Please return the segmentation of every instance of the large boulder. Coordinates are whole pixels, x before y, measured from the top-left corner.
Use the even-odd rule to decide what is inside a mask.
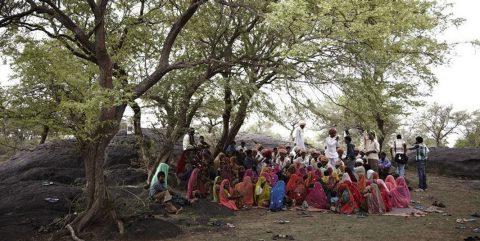
[[[438,147],[434,148],[430,148],[429,158],[427,164],[427,171],[436,173],[441,175],[457,177],[464,177],[474,179],[480,179],[480,149],[468,148],[443,148]],[[414,165],[415,160],[414,153],[410,153],[410,163]]]

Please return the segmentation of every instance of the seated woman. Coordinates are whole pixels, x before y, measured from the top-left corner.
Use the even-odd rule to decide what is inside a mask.
[[[228,179],[224,179],[221,184],[220,187],[220,192],[219,196],[220,204],[234,211],[238,210],[237,205],[236,207],[235,199],[237,199],[237,197],[235,197],[232,195],[233,191],[231,187],[230,188],[230,183]]]
[[[201,172],[201,168],[198,167],[193,170],[188,182],[186,198],[191,202],[195,201],[199,198],[204,198],[206,193],[205,188],[205,184],[203,180]]]
[[[212,198],[213,202],[219,202],[219,195],[220,191],[221,177],[219,176],[217,176],[214,181],[212,189]]]
[[[169,190],[169,189],[165,180],[166,176],[164,172],[160,171],[157,175],[155,180],[157,180],[150,186],[149,193],[149,197],[153,200],[164,205],[167,212],[171,214],[179,214],[177,213],[181,211],[181,209],[182,208],[178,209],[171,203],[172,197]]]
[[[386,210],[384,202],[382,198],[381,193],[376,183],[372,183],[367,189],[368,189],[368,191],[365,195],[366,199],[367,199],[368,213],[373,214],[382,214],[386,212]]]
[[[397,186],[391,190],[390,191],[391,198],[393,207],[402,208],[407,208],[408,206],[411,201],[411,196],[408,187],[404,178],[402,177],[398,177],[396,181]]]
[[[261,176],[257,182],[255,188],[255,200],[258,206],[261,207],[268,207],[270,203],[270,195],[271,187],[266,180],[265,176]]]
[[[342,214],[352,214],[358,211],[359,207],[357,204],[353,195],[349,188],[349,185],[345,182],[340,182],[337,189],[338,189],[339,198],[337,204],[337,211]]]
[[[377,179],[377,184],[380,190],[383,201],[385,205],[385,209],[387,213],[388,212],[392,210],[392,203],[390,194],[388,190],[388,188],[385,183],[382,179]]]
[[[397,184],[393,176],[392,175],[388,175],[385,180],[385,182],[387,186],[389,191],[391,191],[396,188]]]
[[[286,195],[289,199],[293,201],[293,206],[297,205],[301,205],[305,199],[306,195],[306,189],[302,178],[296,174],[292,174],[290,177],[286,187]]]
[[[316,181],[312,183],[307,187],[307,191],[306,200],[309,206],[314,208],[321,209],[327,209],[327,203],[328,205],[327,197],[320,183]]]
[[[284,181],[280,179],[276,184],[271,191],[270,196],[270,202],[269,209],[272,211],[281,211],[284,207],[284,199],[286,190],[285,187],[286,186]]]
[[[243,181],[235,185],[235,191],[242,197],[239,200],[237,207],[252,207],[254,204],[254,187],[250,177],[246,175],[243,179]]]

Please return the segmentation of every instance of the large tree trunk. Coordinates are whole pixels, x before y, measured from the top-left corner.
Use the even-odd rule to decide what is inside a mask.
[[[231,116],[233,107],[232,100],[232,92],[228,78],[225,78],[226,82],[224,88],[224,111],[222,115],[222,123],[223,125],[222,134],[220,138],[215,147],[214,153],[214,157],[216,157],[219,153],[223,151],[229,143],[227,145],[226,143],[229,135],[230,123]]]
[[[113,203],[109,197],[104,172],[105,150],[112,139],[119,129],[120,119],[123,114],[124,107],[120,107],[120,111],[117,107],[117,111],[111,120],[116,122],[112,123],[107,128],[98,130],[95,134],[97,138],[92,141],[81,142],[81,152],[85,167],[86,181],[86,186],[87,206],[86,210],[79,215],[72,223],[73,226],[76,232],[81,232],[88,227],[92,227],[97,224],[114,223],[118,226],[120,233],[124,233],[123,224],[118,218],[115,211]],[[108,111],[104,110],[103,113],[112,113],[113,108]]]
[[[41,138],[39,144],[44,144],[47,138],[49,131],[49,127],[48,125],[44,125],[43,128],[41,135]]]
[[[231,109],[226,109],[223,116],[223,128],[222,135],[219,141],[217,142],[214,154],[214,158],[227,147],[231,143],[234,141],[238,133],[244,122],[247,115],[247,111],[249,103],[252,97],[250,96],[242,95],[238,110],[236,113],[232,123],[230,123],[230,119],[232,118],[231,113]]]

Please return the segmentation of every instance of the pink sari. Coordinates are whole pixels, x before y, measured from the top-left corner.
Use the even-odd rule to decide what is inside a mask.
[[[402,177],[398,177],[396,181],[397,182],[397,186],[392,190],[390,190],[390,193],[393,207],[402,208],[406,208],[408,207],[410,202],[411,202],[411,196],[407,186],[404,178]]]
[[[320,209],[327,209],[327,197],[320,183],[318,182],[314,182],[313,187],[314,188],[307,188],[307,193],[306,200],[309,206]]]
[[[388,175],[385,180],[385,182],[387,186],[389,191],[392,191],[397,185],[397,184],[393,176],[392,175]]]
[[[192,172],[189,179],[188,183],[187,190],[186,198],[190,200],[194,199],[195,198],[193,194],[193,192],[198,190],[201,193],[205,193],[205,188],[203,184],[200,180],[199,177],[200,170],[199,168],[195,168]]]
[[[234,211],[237,211],[238,209],[234,200],[232,200],[228,199],[232,192],[232,188],[229,188],[229,190],[225,190],[225,186],[228,182],[229,185],[229,181],[228,179],[224,179],[221,184],[220,187],[220,191],[219,198],[220,204]]]

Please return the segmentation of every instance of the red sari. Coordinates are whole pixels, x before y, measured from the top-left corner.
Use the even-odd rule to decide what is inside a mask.
[[[379,179],[377,179],[377,183],[380,190],[381,194],[385,207],[386,212],[388,212],[392,210],[392,204],[390,194],[388,190],[388,188],[383,180]]]
[[[292,174],[287,184],[286,191],[286,196],[295,201],[296,204],[301,205],[304,200],[305,200],[306,192],[305,186],[302,179],[298,175],[294,174]]]
[[[225,185],[228,183],[229,185],[229,181],[228,179],[224,179],[221,184],[220,187],[220,192],[219,196],[220,200],[220,204],[234,211],[237,211],[238,209],[234,200],[230,200],[229,198],[233,191],[232,188],[228,188],[228,190],[225,189]]]
[[[347,182],[343,182],[339,183],[338,188],[339,199],[337,205],[338,203],[339,212],[343,214],[351,214],[355,212],[355,211],[359,209],[359,207],[352,193],[349,188],[349,186]]]

